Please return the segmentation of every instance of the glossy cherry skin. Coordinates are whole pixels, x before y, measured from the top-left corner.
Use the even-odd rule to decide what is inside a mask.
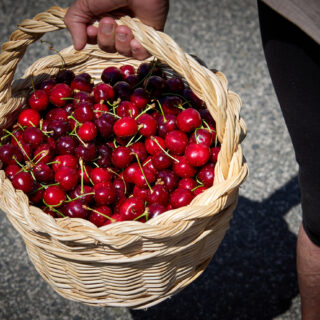
[[[59,155],[54,158],[52,166],[53,170],[56,172],[62,167],[68,167],[76,169],[78,166],[78,162],[76,158],[72,155]]]
[[[105,216],[106,216],[110,217],[112,214],[112,210],[107,206],[100,206],[92,208],[96,211],[91,211],[89,215],[88,220],[90,221],[98,227],[99,227],[103,226],[106,222],[108,219],[111,223],[111,219],[106,218]]]
[[[125,78],[126,78],[131,75],[134,75],[135,74],[135,70],[133,66],[129,65],[124,65],[119,68],[123,73]]]
[[[142,214],[143,214],[145,209],[144,202],[141,200],[137,198],[128,198],[120,207],[119,212],[122,217],[126,220],[132,220],[138,217]]]
[[[185,177],[187,178],[183,178],[179,181],[178,186],[178,188],[186,189],[192,191],[192,189],[194,189],[197,185],[196,181],[193,178],[189,177]]]
[[[212,148],[211,149],[211,161],[214,163],[216,163],[218,159],[218,155],[221,149],[221,147],[214,147]]]
[[[109,205],[113,203],[116,199],[116,193],[112,183],[110,182],[106,182],[104,183],[100,183],[94,186],[95,198],[96,203],[99,205]]]
[[[132,87],[125,81],[118,81],[113,87],[115,94],[115,99],[116,101],[119,97],[122,101],[129,100],[132,93]]]
[[[136,88],[132,94],[130,98],[131,103],[132,102],[141,110],[145,108],[149,100],[149,96],[145,89],[141,88]]]
[[[152,184],[155,180],[155,174],[149,169],[145,167],[143,169],[143,173],[140,168],[140,166],[134,174],[133,179],[133,183],[138,186],[142,188],[146,188],[147,186],[147,182],[145,181],[147,180],[149,184]],[[145,178],[146,176],[146,179]]]
[[[148,156],[147,151],[145,147],[144,143],[140,142],[136,142],[129,147],[131,152],[132,153],[137,155],[141,163],[143,163],[147,157]]]
[[[16,164],[11,164],[9,165],[5,168],[6,177],[7,176],[11,181],[12,179],[15,175],[17,173],[22,169]]]
[[[39,128],[33,127],[30,127],[26,128],[23,134],[23,138],[24,142],[29,144],[33,147],[35,147],[43,143],[45,139],[45,137],[44,135]]]
[[[197,109],[200,109],[204,107],[204,102],[196,96],[194,92],[189,88],[185,88],[183,92],[183,95],[185,98],[192,106],[193,107]]]
[[[215,129],[216,127],[215,121],[214,120],[208,109],[203,109],[199,111],[200,114],[202,119],[212,128]]]
[[[193,190],[194,195],[196,196],[202,193],[206,190],[207,190],[207,187],[203,186],[201,187],[199,187]]]
[[[111,181],[111,174],[106,170],[108,169],[101,168],[95,167],[97,168],[92,169],[90,173],[90,177],[93,183],[96,184],[103,182]]]
[[[107,112],[109,112],[109,107],[105,104],[104,104],[102,100],[102,102],[94,104],[92,107],[92,110],[94,114],[94,118],[97,119],[101,117],[101,116]]]
[[[213,163],[210,163],[206,165],[199,170],[198,177],[199,181],[207,188],[212,186],[213,185],[215,173],[214,174],[215,166]]]
[[[92,187],[84,184],[82,188],[81,185],[79,185],[69,193],[72,199],[77,199],[81,201],[84,204],[88,205],[92,203],[94,199],[94,192]]]
[[[66,194],[65,193],[62,189],[61,187],[54,185],[55,186],[50,186],[44,191],[43,195],[43,199],[46,204],[50,206],[59,206],[64,202],[66,198]]]
[[[75,153],[77,157],[82,159],[85,162],[90,162],[94,160],[96,158],[97,154],[97,148],[95,144],[91,142],[89,142],[85,146],[81,144],[76,148]]]
[[[182,106],[182,99],[176,96],[166,96],[160,99],[162,108],[164,113],[166,114],[177,115],[181,112],[181,109],[178,107]]]
[[[16,163],[15,159],[19,161],[20,163],[23,159],[23,156],[18,147],[11,144],[8,144],[0,146],[0,159],[3,163],[7,165],[10,164],[16,164]]]
[[[190,190],[178,188],[172,192],[170,196],[170,202],[172,206],[174,209],[182,207],[187,205],[193,200],[194,196],[194,195]]]
[[[89,121],[84,123],[80,126],[80,127],[77,132],[78,136],[85,142],[93,141],[96,138],[97,134],[97,129],[94,123]]]
[[[178,187],[179,177],[171,170],[166,169],[159,172],[158,171],[157,179],[160,179],[161,182],[163,182],[169,192],[171,192]]]
[[[171,166],[173,160],[164,152],[162,151],[157,151],[152,157],[152,163],[154,166],[156,170],[163,170]]]
[[[164,140],[165,144],[165,147],[169,149],[170,154],[175,155],[183,155],[188,144],[188,136],[183,131],[177,130],[173,130],[166,135]]]
[[[196,129],[194,133],[191,136],[189,140],[190,145],[192,143],[194,143],[203,144],[209,147],[213,144],[215,135],[213,135],[212,131],[210,131],[207,129],[203,129],[199,128],[201,129]]]
[[[60,167],[55,173],[54,180],[61,186],[63,190],[68,191],[69,191],[75,188],[78,183],[79,177],[76,169],[69,167]]]
[[[100,83],[95,86],[92,92],[93,92],[94,99],[96,103],[101,103],[101,99],[103,101],[113,101],[115,96],[113,87],[108,84],[102,83]]]
[[[75,77],[75,75],[73,71],[69,69],[61,69],[57,74],[55,79],[57,83],[64,83],[69,85]]]
[[[137,118],[137,122],[139,125],[140,126],[139,133],[145,137],[150,137],[156,134],[158,125],[157,122],[151,115],[147,114],[142,114]]]
[[[50,183],[53,181],[54,173],[52,169],[47,164],[43,163],[38,163],[38,164],[34,166],[33,171],[35,177],[38,182],[43,183],[49,184]]]
[[[62,209],[63,213],[67,216],[71,218],[79,218],[86,219],[89,213],[89,211],[87,210],[79,199],[76,199],[64,205]]]
[[[192,167],[188,162],[185,156],[176,156],[176,158],[179,162],[174,161],[172,166],[173,170],[178,176],[182,178],[189,177],[194,177],[197,171],[196,168]]]
[[[157,203],[154,203],[149,206],[149,219],[156,217],[161,214],[167,211],[167,206],[162,205]]]
[[[78,104],[83,103],[89,103],[93,104],[95,102],[94,97],[90,94],[86,92],[78,91],[80,92],[75,92],[73,98],[73,105],[75,108]]]
[[[56,83],[55,79],[51,78],[45,80],[40,83],[38,88],[45,91],[47,95],[49,95],[52,89],[56,84]]]
[[[200,167],[206,164],[208,161],[210,157],[210,148],[204,144],[200,144],[192,143],[187,146],[185,152],[185,156],[189,164],[194,167]]]
[[[62,107],[66,105],[68,101],[66,98],[71,98],[72,96],[73,91],[72,90],[67,84],[63,83],[57,83],[52,89],[49,96],[49,101],[54,105],[58,107]]]
[[[147,138],[146,137],[145,143],[146,149],[149,154],[153,155],[159,151],[162,151],[162,149],[165,149],[165,144],[164,140],[161,137],[155,136]],[[155,141],[156,139],[157,143]],[[160,148],[159,146],[160,144]]]
[[[112,66],[106,68],[102,71],[101,80],[105,83],[107,83],[113,85],[117,82],[123,80],[125,77],[123,73],[119,68]]]
[[[128,117],[135,118],[137,117],[139,113],[139,109],[138,108],[134,103],[127,101],[121,101],[116,110],[117,115],[121,117]]]
[[[185,88],[185,86],[181,78],[174,77],[174,78],[167,79],[166,83],[169,91],[173,93],[177,93],[181,94]]]
[[[32,191],[33,187],[33,183],[34,181],[30,173],[21,171],[23,172],[21,172],[17,173],[13,178],[12,180],[12,184],[14,188],[21,190],[26,193],[28,193]]]
[[[164,92],[166,88],[166,84],[165,80],[162,77],[155,75],[148,78],[144,81],[144,85],[147,92],[153,97],[158,97]]]
[[[53,153],[52,149],[49,144],[40,144],[35,150],[33,154],[33,161],[37,163],[46,163],[50,162],[52,158],[54,153]]]
[[[75,149],[78,145],[78,143],[76,139],[74,137],[70,136],[63,136],[59,138],[56,143],[56,151],[59,155],[72,154],[70,155],[74,154],[75,150]]]
[[[48,95],[47,95],[46,91],[42,90],[36,90],[30,97],[28,101],[30,107],[35,110],[38,111],[42,111],[46,109],[48,105],[49,101]]]
[[[65,109],[61,108],[54,108],[49,111],[48,112],[45,117],[46,120],[55,120],[68,121],[68,117],[69,115],[67,111]]]
[[[51,136],[55,139],[62,136],[67,135],[70,129],[69,123],[68,121],[58,120],[50,120],[48,124],[48,129],[47,129],[50,133]]]
[[[25,109],[19,114],[18,119],[18,123],[23,126],[32,127],[38,127],[40,122],[40,117],[41,119],[39,112],[33,109]]]
[[[150,189],[148,193],[147,200],[148,204],[151,204],[156,203],[161,204],[165,206],[167,206],[169,202],[169,193],[165,186],[160,184],[156,184],[156,185],[152,187],[152,193]]]
[[[149,191],[151,191],[147,188],[142,188],[135,185],[133,189],[133,196],[143,201],[147,201]]]
[[[128,167],[133,160],[134,158],[131,151],[128,147],[121,146],[112,151],[112,163],[115,167],[120,168],[124,168]]]
[[[92,121],[94,117],[94,113],[92,108],[92,104],[91,104],[87,102],[82,102],[84,103],[80,103],[75,107],[74,112],[74,116],[78,121],[82,123],[90,121]]]
[[[124,117],[118,120],[117,120],[113,126],[113,130],[116,136],[117,135],[119,137],[129,137],[135,135],[138,131],[138,126],[136,120],[130,117]]]
[[[177,117],[177,125],[180,130],[184,132],[190,132],[201,126],[201,118],[200,113],[196,110],[192,108],[188,108],[179,113]]]
[[[117,118],[109,114],[104,114],[99,117],[99,118],[95,120],[95,124],[99,133],[99,135],[103,138],[110,138],[113,134],[113,126],[114,124],[117,120]]]
[[[158,126],[158,135],[163,138],[165,138],[166,134],[172,131],[177,129],[176,120],[176,115],[166,114],[165,117],[161,116],[157,118]]]

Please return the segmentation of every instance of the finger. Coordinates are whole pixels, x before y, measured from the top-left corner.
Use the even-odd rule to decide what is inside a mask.
[[[135,58],[139,60],[143,60],[149,57],[150,55],[147,51],[136,39],[132,39],[130,43],[132,55]]]
[[[97,42],[97,40],[98,28],[92,25],[88,25],[90,26],[87,26],[87,43],[92,44],[96,44]]]
[[[117,25],[114,19],[110,17],[105,17],[100,20],[99,24],[97,37],[98,41],[98,44],[101,49],[108,52],[115,52],[115,30]]]
[[[76,12],[75,13],[72,7],[70,7],[65,16],[64,21],[71,34],[75,50],[82,50],[85,45],[87,41],[86,25],[87,24],[82,22],[83,18],[78,16]]]
[[[131,56],[131,48],[130,43],[133,38],[133,35],[130,28],[122,25],[123,26],[117,26],[116,30],[115,31],[115,47],[117,51],[121,54],[125,56]]]

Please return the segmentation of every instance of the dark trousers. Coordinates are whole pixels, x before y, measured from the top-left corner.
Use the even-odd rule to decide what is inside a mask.
[[[303,216],[303,225],[307,234],[313,243],[320,246],[320,46],[296,26],[259,0],[258,5],[261,33],[264,52],[272,82],[295,150],[296,159],[299,165],[299,181],[301,192],[301,201]]]

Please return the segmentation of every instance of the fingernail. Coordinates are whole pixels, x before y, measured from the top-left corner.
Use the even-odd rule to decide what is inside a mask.
[[[127,40],[128,36],[126,33],[117,33],[116,37],[117,37],[118,40],[123,42]]]
[[[102,27],[102,32],[105,34],[110,35],[112,33],[113,29],[113,24],[107,23],[108,24],[103,24]]]

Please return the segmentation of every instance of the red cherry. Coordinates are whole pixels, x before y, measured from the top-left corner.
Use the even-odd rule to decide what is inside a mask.
[[[19,114],[18,119],[18,123],[23,126],[32,127],[38,127],[40,122],[40,117],[41,119],[39,112],[33,109],[25,109]]]
[[[171,192],[175,189],[177,188],[179,179],[177,175],[171,170],[165,169],[167,170],[163,170],[158,173],[157,178],[160,179],[161,182],[163,182],[169,192]]]
[[[45,137],[44,135],[39,128],[33,127],[30,127],[26,128],[23,134],[23,136],[24,142],[29,144],[33,147],[35,147],[39,145],[44,141]]]
[[[62,107],[66,105],[67,103],[67,99],[65,98],[69,98],[72,97],[73,90],[66,84],[64,83],[57,83],[52,89],[49,96],[49,99],[51,103],[58,107]]]
[[[78,103],[74,110],[74,115],[75,119],[82,123],[87,122],[93,120],[94,116],[94,113],[91,104],[87,102]]]
[[[123,73],[125,77],[126,78],[131,75],[134,75],[135,74],[135,70],[133,66],[129,65],[124,65],[119,68]]]
[[[200,113],[196,110],[192,108],[188,108],[179,113],[177,117],[177,125],[180,130],[186,132],[190,132],[201,126],[201,118]]]
[[[91,141],[95,139],[97,135],[97,129],[94,123],[89,121],[90,122],[86,122],[81,125],[77,132],[78,136],[85,142],[87,142]]]
[[[109,84],[101,83],[99,84],[98,84],[94,87],[92,92],[93,92],[94,99],[96,103],[101,103],[101,99],[103,101],[113,101],[115,96],[113,88]]]
[[[207,190],[207,187],[203,186],[201,187],[196,188],[193,192],[195,196],[196,196],[200,194],[206,190]]]
[[[107,206],[99,206],[92,208],[96,211],[91,211],[91,213],[89,215],[88,220],[90,221],[98,227],[100,227],[104,225],[107,221],[107,220],[111,222],[111,219],[106,218],[105,216],[106,216],[110,217],[112,214],[112,210]]]
[[[78,182],[79,177],[76,169],[69,167],[60,167],[56,172],[54,178],[55,182],[59,183],[62,188],[66,191],[69,191],[75,188]]]
[[[13,187],[17,189],[21,190],[26,193],[28,193],[32,191],[33,187],[33,183],[34,181],[30,173],[26,172],[19,172],[13,177],[12,182]]]
[[[188,102],[191,103],[192,107],[199,109],[203,108],[204,106],[204,102],[196,96],[194,92],[189,88],[185,88],[183,92],[183,95]]]
[[[180,112],[181,111],[179,107],[182,106],[182,99],[176,96],[166,96],[161,99],[161,100],[160,99],[162,108],[165,114],[178,115]]]
[[[189,140],[190,145],[192,143],[194,143],[203,144],[209,147],[213,144],[215,135],[214,135],[212,131],[210,131],[207,129],[203,129],[199,128],[201,129],[196,129],[194,133],[191,136]]]
[[[212,163],[210,163],[206,165],[199,170],[198,177],[199,181],[207,188],[212,186],[213,185],[214,177],[215,173],[214,175],[215,165]]]
[[[51,161],[53,152],[52,149],[49,144],[40,144],[35,150],[33,155],[34,161],[34,162],[41,163],[47,163]]]
[[[178,188],[186,189],[192,191],[192,189],[194,189],[197,185],[196,181],[193,178],[189,177],[185,177],[187,178],[183,178],[179,181],[178,186]]]
[[[173,130],[166,135],[164,140],[165,144],[165,147],[169,149],[170,153],[174,155],[183,155],[188,144],[188,138],[186,134],[182,131],[178,130]]]
[[[166,211],[167,211],[167,206],[162,205],[157,203],[154,203],[149,206],[149,219],[156,217]]]
[[[174,190],[172,194],[170,196],[170,202],[173,208],[179,208],[187,205],[193,200],[194,196],[194,195],[190,190],[178,188],[179,189]]]
[[[147,168],[151,170],[150,171],[156,175],[157,174],[157,170],[154,166],[152,162],[152,156],[147,157],[145,160],[144,160],[142,164],[143,168]]]
[[[174,93],[178,93],[181,94],[185,88],[185,86],[181,78],[175,77],[176,78],[171,78],[166,81],[167,86],[169,91]]]
[[[128,198],[120,207],[119,212],[122,217],[126,220],[132,220],[138,217],[143,213],[145,209],[144,202],[141,200],[137,198]]]
[[[221,147],[214,147],[212,148],[211,149],[211,161],[214,163],[216,163],[218,159],[218,155],[221,149]]]
[[[164,140],[160,137],[156,136],[145,139],[145,143],[146,149],[149,154],[153,155],[159,151],[161,151],[165,148],[165,144]],[[162,148],[162,149],[158,146],[160,145]]]
[[[166,153],[162,151],[157,151],[152,157],[152,162],[154,166],[157,170],[163,170],[171,166],[172,162],[172,160]]]
[[[210,148],[204,144],[200,144],[192,143],[186,147],[185,154],[185,156],[187,160],[190,165],[196,167],[200,167],[207,163],[210,157]]]
[[[69,116],[68,112],[64,109],[60,108],[53,108],[46,114],[45,119],[48,120],[53,120],[68,121],[68,116]]]
[[[69,193],[72,199],[78,199],[82,202],[81,203],[88,205],[94,200],[93,188],[91,186],[83,185],[84,186],[79,185]]]
[[[156,203],[161,204],[165,206],[169,203],[169,193],[165,186],[163,185],[157,184],[152,188],[152,192],[149,190],[147,198],[147,202],[150,204]]]
[[[130,98],[130,101],[134,103],[140,110],[146,107],[147,104],[149,100],[149,96],[145,89],[141,88],[136,88],[138,89],[135,89]]]
[[[123,80],[125,77],[122,71],[116,67],[112,66],[105,68],[102,72],[101,78],[104,83],[109,83],[112,85],[113,85],[117,82]]]
[[[75,169],[78,167],[78,163],[76,158],[74,156],[70,155],[59,155],[54,158],[52,166],[53,170],[56,172],[62,167],[70,167]]]
[[[112,151],[112,163],[115,167],[120,168],[124,168],[128,167],[131,162],[132,162],[134,158],[131,151],[128,147],[121,146]]]
[[[48,95],[47,95],[46,91],[42,90],[36,90],[30,97],[28,101],[31,108],[37,111],[42,111],[46,109],[48,105],[49,101]]]
[[[115,201],[116,197],[116,193],[112,183],[110,182],[103,182],[105,183],[100,183],[96,185],[95,185],[94,189],[95,195],[95,200],[98,205],[109,205],[113,203]]]
[[[138,170],[135,171],[133,178],[133,183],[138,186],[142,188],[146,188],[147,186],[147,184],[146,179],[150,185],[151,184],[155,181],[155,174],[149,169],[145,167],[143,169],[143,173],[140,168],[139,166]]]
[[[90,174],[92,170],[92,169],[93,168],[88,165],[84,164],[83,167],[83,171],[80,167],[78,170],[78,174],[80,178],[79,178],[80,180],[83,175],[83,179],[84,183],[88,184],[92,183],[90,181]]]
[[[87,210],[79,199],[76,199],[64,205],[62,209],[64,214],[69,217],[72,218],[79,218],[86,219],[89,213],[89,211]]]
[[[11,164],[9,165],[5,168],[6,177],[7,176],[11,181],[12,179],[15,175],[17,173],[22,169],[17,165],[15,164]]]
[[[44,90],[47,94],[48,95],[49,95],[53,87],[55,86],[56,82],[53,78],[50,78],[45,80],[40,83],[39,88],[40,90]]]
[[[126,117],[124,117],[118,120],[117,120],[113,126],[114,133],[119,137],[128,137],[132,136],[136,134],[138,130],[138,126],[136,120],[132,119],[134,118]]]
[[[34,166],[33,171],[35,177],[38,182],[42,183],[46,183],[48,184],[52,182],[53,181],[54,173],[53,171],[47,164],[43,163],[38,163],[38,164]]]
[[[108,106],[100,102],[101,103],[97,103],[93,105],[92,109],[94,114],[94,118],[97,119],[101,117],[105,112],[109,112],[109,110]]]
[[[121,117],[128,117],[135,118],[137,117],[139,113],[139,109],[138,108],[134,103],[127,101],[121,101],[116,110],[117,115]]]
[[[52,206],[59,206],[64,202],[66,198],[66,194],[65,193],[59,186],[50,186],[44,191],[43,195],[43,199],[47,205]]]
[[[175,115],[167,114],[166,113],[165,118],[162,116],[161,116],[157,118],[158,126],[158,135],[163,138],[165,138],[166,134],[172,131],[177,129],[176,121],[176,117]]]
[[[136,142],[130,146],[131,153],[133,153],[137,155],[141,163],[144,162],[144,161],[147,157],[148,156],[147,153],[145,146],[142,142]]]
[[[106,169],[102,168],[101,168],[95,167],[97,168],[92,169],[90,173],[90,177],[93,183],[95,184],[103,182],[111,181],[111,175]]]
[[[86,92],[90,92],[92,90],[93,84],[91,81],[91,77],[90,75],[86,73],[81,73],[83,74],[76,75],[74,79],[72,81],[70,85],[71,89],[73,90],[77,90]]]
[[[156,134],[157,128],[157,122],[151,115],[147,114],[141,114],[137,119],[137,123],[140,125],[139,134],[143,135],[145,137],[150,137]]]
[[[188,162],[185,156],[176,156],[176,158],[179,162],[174,161],[172,167],[174,171],[178,176],[182,178],[187,177],[194,177],[196,174],[196,168],[192,167]]]
[[[143,188],[136,186],[134,186],[133,191],[133,196],[143,201],[147,201],[149,191],[151,191],[147,188]]]

